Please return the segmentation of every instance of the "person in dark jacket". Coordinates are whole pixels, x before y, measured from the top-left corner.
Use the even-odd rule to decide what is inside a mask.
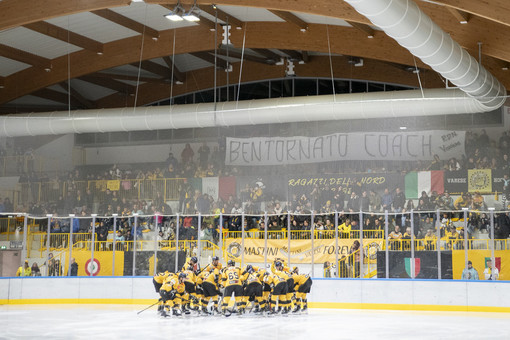
[[[71,261],[69,276],[78,276],[78,265],[75,260],[75,258],[72,258]]]

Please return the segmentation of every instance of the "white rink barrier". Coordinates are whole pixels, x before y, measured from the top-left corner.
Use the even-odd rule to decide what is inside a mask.
[[[510,312],[510,282],[444,280],[440,281],[431,280],[355,279],[330,279],[316,278],[308,298],[310,308],[411,310],[452,311],[502,312]],[[160,296],[155,292],[151,277],[78,277],[40,278],[0,278],[0,304],[149,304],[155,302]]]

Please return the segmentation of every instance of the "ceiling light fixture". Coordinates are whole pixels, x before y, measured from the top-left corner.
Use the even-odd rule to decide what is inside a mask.
[[[195,1],[193,5],[190,10],[186,12],[185,10],[180,3],[180,0],[174,8],[169,14],[165,15],[166,18],[172,21],[181,21],[185,20],[191,22],[196,22],[200,21],[200,10],[196,3],[196,0]]]

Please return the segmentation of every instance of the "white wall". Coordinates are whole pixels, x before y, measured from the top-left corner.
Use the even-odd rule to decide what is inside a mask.
[[[74,167],[73,162],[74,134],[67,134],[48,143],[38,148],[34,146],[34,155],[42,158],[46,160],[44,164],[44,171],[48,172],[55,171],[71,171]]]
[[[470,282],[462,281],[402,280],[316,279],[315,279],[308,299],[315,307],[342,308],[412,309],[423,310],[425,305],[430,310],[457,310],[510,311],[510,282],[506,281],[495,282],[485,281]],[[158,296],[154,291],[151,277],[90,278],[86,277],[62,278],[44,278],[8,278],[0,279],[0,303],[11,304],[29,303],[34,304],[41,303],[38,299],[47,299],[43,303],[147,303],[147,299],[155,302]]]
[[[185,146],[185,143],[178,144],[145,145],[129,146],[99,147],[85,148],[87,165],[110,164],[142,163],[151,162],[163,162],[167,159],[170,152],[172,152],[175,158],[180,162],[181,158],[181,153]],[[198,160],[198,150],[202,143],[190,143],[191,147],[195,153],[194,160]],[[208,144],[211,154],[218,143],[209,142]]]

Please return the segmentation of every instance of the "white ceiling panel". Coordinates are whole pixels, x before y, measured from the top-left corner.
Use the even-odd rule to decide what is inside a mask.
[[[231,6],[225,6],[221,5],[223,6],[218,6],[218,8],[236,18],[242,21],[259,21],[284,22],[284,20],[267,10],[266,9],[249,7]]]
[[[291,13],[298,17],[304,21],[308,23],[315,24],[323,24],[341,26],[345,26],[352,27],[347,22],[341,19],[334,18],[330,17],[316,15],[298,12],[293,12]]]
[[[47,20],[47,22],[65,29],[68,29],[73,32],[84,36],[102,43],[106,43],[117,40],[139,35],[139,33],[112,22],[94,14],[89,12],[84,12],[68,16],[60,17]]]
[[[112,8],[112,10],[122,15],[138,22],[159,31],[189,26],[195,26],[197,24],[186,21],[177,22],[173,22],[163,17],[171,11],[159,5],[148,5],[144,3],[132,3],[128,6]]]
[[[71,83],[72,87],[79,93],[84,97],[88,99],[93,101],[97,100],[101,98],[117,92],[117,91],[93,84],[77,79],[73,79]]]
[[[138,67],[137,67],[130,65],[124,65],[120,66],[100,71],[103,73],[106,73],[124,75],[137,76],[138,74]],[[141,77],[154,77],[154,74],[145,70],[141,69],[140,74]]]
[[[8,103],[11,107],[13,104],[18,105],[24,105],[45,106],[56,106],[61,105],[62,107],[66,107],[66,105],[62,104],[63,103],[53,101],[35,96],[29,95],[25,95],[27,96],[20,97]]]
[[[178,69],[182,72],[186,72],[211,66],[211,64],[201,59],[189,54],[182,54],[180,55],[176,55],[175,58],[175,64]]]
[[[27,68],[31,67],[31,65],[30,65],[0,56],[0,76],[5,77],[6,77],[12,74]]]
[[[0,32],[0,40],[3,44],[37,55],[50,59],[54,58],[81,50],[82,48],[72,45],[28,29],[24,27],[17,27],[13,29]]]

